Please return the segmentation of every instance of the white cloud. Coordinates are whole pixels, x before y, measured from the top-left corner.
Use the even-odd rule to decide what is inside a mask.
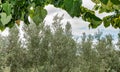
[[[45,19],[46,23],[46,24],[51,25],[53,18],[56,14],[60,15],[61,17],[64,13],[64,19],[62,20],[63,24],[63,27],[68,20],[71,24],[72,28],[72,30],[74,35],[79,35],[80,32],[80,34],[86,30],[86,27],[88,30],[87,26],[88,28],[88,22],[84,22],[81,18],[73,17],[75,18],[70,17],[70,15],[64,10],[59,8],[55,8],[53,5],[49,5],[44,8],[47,9],[48,13],[48,14]],[[83,29],[85,30],[80,30]],[[54,11],[55,11],[55,12],[54,13]]]
[[[82,6],[83,6],[90,9],[91,10],[92,10],[95,4],[90,0],[82,0],[83,2]]]

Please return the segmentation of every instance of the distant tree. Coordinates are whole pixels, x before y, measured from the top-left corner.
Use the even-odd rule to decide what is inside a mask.
[[[47,11],[44,9],[45,5],[51,4],[55,6],[56,7],[61,8],[65,10],[69,13],[71,17],[82,17],[83,20],[86,21],[90,22],[89,27],[95,28],[99,26],[103,22],[105,27],[107,27],[111,25],[115,28],[120,28],[120,23],[119,25],[120,17],[119,19],[120,13],[120,5],[119,7],[120,1],[118,0],[90,0],[95,3],[94,10],[89,10],[89,9],[84,7],[83,5],[82,7],[82,0],[59,0],[61,1],[57,0],[39,0],[41,1],[35,0],[21,0],[23,1],[19,0],[1,0],[0,3],[1,7],[0,8],[0,14],[1,18],[0,23],[0,30],[4,30],[6,27],[10,27],[10,28],[14,26],[15,22],[18,24],[20,24],[20,20],[22,20],[27,24],[29,24],[28,17],[29,15],[32,20],[33,18],[33,20],[37,25],[43,21],[47,14]],[[113,12],[113,14],[111,15],[106,16],[102,19],[96,16],[95,11],[98,11],[100,13],[106,12],[107,13]]]
[[[9,35],[6,40],[7,40],[7,44],[8,42],[7,47],[5,51],[7,53],[5,57],[6,57],[5,64],[6,67],[9,67],[10,71],[11,72],[22,72],[20,71],[24,72],[24,68],[26,67],[27,63],[27,53],[26,49],[24,49],[21,45],[19,38],[19,29],[18,31],[17,27],[13,27],[11,30],[10,28]]]
[[[25,39],[24,42],[21,41],[19,37],[19,31],[18,27],[15,26],[10,29],[9,31],[9,35],[8,37],[4,37],[0,36],[0,71],[3,72],[13,72],[119,72],[120,70],[120,51],[115,48],[120,46],[115,46],[112,41],[113,41],[113,37],[111,35],[107,35],[103,37],[100,36],[102,36],[102,32],[99,32],[93,36],[91,35],[86,35],[84,32],[79,43],[77,42],[73,39],[71,23],[67,22],[64,29],[62,26],[62,24],[63,16],[59,17],[61,16],[56,15],[53,20],[53,22],[51,26],[45,25],[44,22],[37,25],[34,23],[29,24],[29,26],[25,25],[22,28],[23,32],[24,30],[24,34],[23,38]],[[119,39],[120,37],[118,33],[118,40],[117,45],[119,45]],[[96,40],[96,42],[93,41]]]
[[[4,38],[1,34],[0,37],[0,71],[2,72],[5,66],[4,62],[6,53],[4,49],[5,47],[5,36]]]
[[[94,37],[92,35],[88,35],[88,36],[84,33],[83,32],[82,40],[79,45],[81,46],[79,46],[80,54],[79,58],[80,62],[80,66],[79,64],[80,68],[80,71],[83,72],[99,72],[99,69],[97,61],[98,61],[97,53],[94,47],[93,42]]]
[[[74,62],[76,59],[76,43],[72,38],[71,26],[68,22],[66,25],[65,29],[64,29],[60,26],[62,25],[61,23],[62,17],[55,16],[53,20],[54,21],[53,24],[54,31],[51,43],[52,59],[53,62],[51,64],[53,67],[52,68],[54,72],[72,72],[72,70],[75,66],[75,62]]]
[[[62,17],[56,16],[55,15],[53,25],[50,29],[50,26],[45,26],[44,23],[42,23],[38,26],[35,24],[34,23],[29,25],[30,26],[24,26],[23,28],[25,32],[25,38],[27,42],[26,47],[27,48],[23,48],[19,42],[18,33],[15,32],[13,33],[10,32],[10,36],[8,37],[9,41],[9,45],[7,50],[9,54],[8,54],[6,63],[10,68],[11,72],[14,71],[18,72],[20,71],[27,72],[34,71],[32,72],[42,71],[42,72],[46,71],[53,72],[53,71],[58,72],[64,72],[69,71],[67,72],[73,71],[71,70],[75,67],[76,51],[76,42],[72,39],[71,26],[68,22],[66,25],[66,28],[64,29],[62,28],[61,23]],[[16,31],[18,30],[14,29],[12,29]],[[15,39],[15,40],[13,39],[14,37]],[[51,29],[52,27],[52,31]]]

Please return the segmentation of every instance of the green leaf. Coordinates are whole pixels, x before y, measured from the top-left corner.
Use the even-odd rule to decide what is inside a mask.
[[[13,27],[15,23],[12,21],[11,21],[4,26],[7,27],[12,28]]]
[[[111,21],[110,17],[112,16],[106,16],[108,17],[104,17],[103,20],[104,26],[106,27],[110,26],[110,19]]]
[[[55,7],[63,8],[64,0],[53,0],[52,3]]]
[[[34,13],[34,9],[30,9],[29,11],[29,15],[32,19]]]
[[[0,29],[2,32],[5,28],[1,21],[0,22]]]
[[[3,9],[6,13],[8,15],[12,14],[11,13],[11,5],[7,2],[2,4]]]
[[[102,3],[106,5],[108,2],[108,0],[100,0]]]
[[[64,8],[72,17],[76,16],[79,17],[80,15],[80,7],[82,4],[82,0],[64,0]]]
[[[75,16],[79,17],[80,15],[80,7],[82,3],[82,0],[74,0],[73,7],[73,16]]]
[[[47,11],[39,6],[37,8],[36,6],[34,13],[33,12],[33,17],[32,18],[35,23],[38,24],[43,21],[47,14]]]
[[[91,23],[93,24],[92,27],[93,28],[97,28],[102,22],[102,20],[98,17],[94,15],[92,15],[92,19]]]
[[[100,2],[99,0],[90,0],[93,2],[97,4],[101,3]]]
[[[70,13],[72,9],[73,5],[73,0],[64,0],[64,7],[67,12]]]
[[[99,26],[102,22],[102,20],[98,17],[93,14],[94,13],[87,12],[83,14],[82,19],[86,21],[90,22],[89,28],[90,27],[95,28]]]
[[[118,5],[120,5],[120,0],[110,0],[113,4]]]
[[[117,28],[120,28],[120,18],[114,18],[114,21],[113,26]]]
[[[1,19],[0,19],[3,25],[4,25],[10,22],[10,21],[12,17],[11,15],[7,16],[6,13],[5,14],[4,12],[0,14],[1,15]]]
[[[90,23],[92,24],[90,24],[92,28],[96,28],[103,22],[101,21],[97,21],[99,20],[92,19]]]
[[[100,9],[99,8],[99,5],[96,4],[93,9],[96,10]]]

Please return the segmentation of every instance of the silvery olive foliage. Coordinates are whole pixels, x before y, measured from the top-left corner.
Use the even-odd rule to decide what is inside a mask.
[[[103,34],[99,31],[94,35],[86,35],[84,32],[83,35],[80,37],[82,41],[78,42],[73,39],[71,24],[68,21],[63,29],[62,25],[63,16],[61,16],[61,17],[57,15],[53,18],[53,22],[51,26],[47,25],[44,24],[46,23],[42,23],[38,25],[32,23],[28,25],[30,26],[24,25],[23,28],[22,28],[24,32],[23,38],[25,39],[24,42],[21,41],[19,33],[19,28],[15,26],[10,29],[9,31],[9,35],[6,37],[0,36],[0,71],[3,72],[120,72],[120,59],[119,40],[120,38],[118,33],[118,42],[115,44],[113,44],[113,38],[111,35],[107,35],[103,37],[101,35]],[[96,43],[95,41],[96,39]]]

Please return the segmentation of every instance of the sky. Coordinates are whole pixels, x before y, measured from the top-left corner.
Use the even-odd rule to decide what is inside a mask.
[[[83,33],[90,34],[94,35],[97,31],[98,33],[98,30],[103,32],[103,35],[110,34],[115,38],[113,39],[117,39],[117,35],[119,31],[119,29],[115,29],[111,26],[110,26],[107,28],[104,27],[102,23],[99,27],[98,27],[95,29],[89,29],[88,24],[89,26],[89,22],[87,22],[83,21],[80,17],[78,19],[77,17],[71,18],[69,14],[64,10],[59,8],[55,8],[53,5],[49,5],[45,7],[46,10],[47,8],[48,14],[45,19],[46,23],[46,24],[50,25],[52,22],[53,17],[57,14],[61,16],[63,14],[64,14],[64,18],[62,22],[63,22],[63,27],[64,25],[68,20],[71,24],[72,28],[72,34],[76,37],[80,37]],[[91,8],[93,8],[95,4],[92,2],[90,1],[92,0],[83,0],[83,2],[82,6],[83,6],[91,10],[93,9]],[[112,13],[107,14],[109,13],[105,13],[99,14],[96,10],[96,15],[101,18],[105,17],[103,16],[111,15]]]
[[[117,35],[119,31],[119,29],[115,29],[111,26],[107,28],[104,27],[102,23],[99,27],[98,27],[95,29],[89,29],[88,24],[89,26],[89,22],[87,22],[83,21],[80,17],[78,18],[76,17],[72,18],[65,10],[58,8],[56,8],[52,5],[47,5],[49,6],[45,6],[45,10],[46,9],[48,13],[45,19],[47,25],[51,25],[53,20],[53,18],[57,13],[60,17],[61,16],[64,14],[64,18],[63,16],[64,19],[62,20],[63,26],[63,28],[68,20],[71,24],[72,28],[72,33],[74,37],[80,37],[85,31],[86,34],[90,34],[94,35],[99,30],[103,32],[103,35],[110,34],[116,39],[117,39]],[[83,0],[83,2],[82,6],[86,7],[92,10],[92,9],[95,4],[92,2],[90,1],[92,0]],[[111,15],[107,13],[100,14],[99,15],[97,11],[96,14],[96,15],[101,18],[102,18],[107,15]],[[8,35],[8,29],[4,29],[6,30],[0,33],[4,36]]]

